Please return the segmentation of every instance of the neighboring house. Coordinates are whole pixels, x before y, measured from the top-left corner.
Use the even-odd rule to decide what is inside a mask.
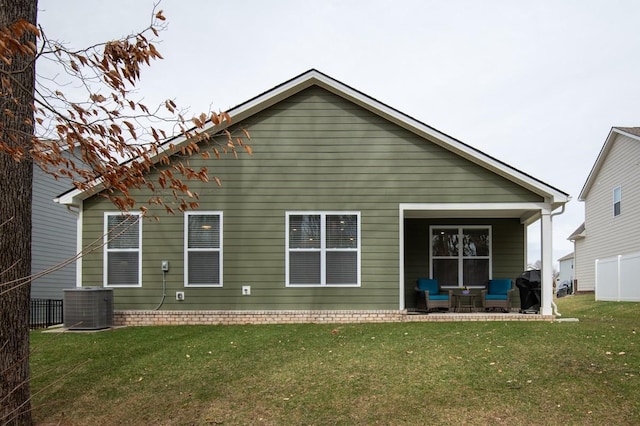
[[[557,279],[557,284],[567,281],[573,283],[574,279],[574,253],[570,253],[558,259],[559,265],[559,271]]]
[[[83,286],[113,287],[117,322],[128,323],[204,322],[202,311],[239,316],[237,321],[256,322],[256,315],[291,315],[292,321],[326,318],[347,321],[347,314],[364,320],[406,315],[406,309],[417,306],[415,284],[418,277],[436,277],[444,286],[485,286],[489,278],[515,278],[525,269],[527,225],[541,219],[543,274],[543,315],[551,315],[552,286],[551,213],[568,201],[569,195],[315,70],[310,70],[228,111],[233,120],[230,130],[244,128],[250,132],[253,157],[206,159],[194,154],[189,160],[192,168],[207,167],[222,180],[222,187],[191,181],[191,189],[200,195],[200,209],[172,216],[155,209],[161,220],[135,220],[122,216],[107,199],[96,195],[102,188],[99,184],[89,191],[72,190],[60,196],[58,202],[79,208],[79,246],[88,244],[122,224],[131,226],[102,250],[84,256],[79,266]],[[135,192],[144,203],[150,194],[144,190]],[[216,127],[209,129],[212,134],[222,130]],[[172,141],[178,148],[184,141]]]
[[[574,242],[577,291],[596,291],[596,298],[611,300],[640,300],[640,286],[637,286],[637,273],[631,272],[640,270],[640,262],[628,259],[636,259],[640,251],[640,239],[636,237],[640,231],[640,127],[613,127],[610,132],[597,158],[578,198],[585,205],[585,222],[568,238]],[[606,260],[607,265],[599,269],[601,279],[597,279],[597,261],[601,262]],[[627,275],[627,284],[623,281],[625,271],[630,271]],[[599,297],[598,291],[603,291],[603,297]],[[620,288],[628,293],[621,295]],[[614,278],[609,272],[616,274]]]
[[[62,180],[58,181],[34,165],[33,178],[32,213],[32,274],[37,274],[55,267],[76,254],[76,230],[77,216],[69,211],[67,207],[54,203],[54,198],[69,187],[69,182]],[[32,281],[31,286],[31,298],[44,299],[63,299],[63,289],[76,287],[76,270],[75,263],[70,263]]]
[[[578,254],[582,252],[582,248],[586,234],[585,222],[583,222],[567,239],[574,243],[573,263],[574,267],[574,292],[593,292],[595,288],[595,277],[590,280],[584,279],[579,279],[578,269],[586,270],[585,266],[578,268],[577,262]]]

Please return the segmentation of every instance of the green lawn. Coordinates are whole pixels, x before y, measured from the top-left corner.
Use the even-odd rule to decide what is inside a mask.
[[[480,322],[331,325],[190,326],[126,328],[98,333],[32,333],[32,387],[35,417],[38,423],[66,424],[285,424],[342,425],[361,424],[482,424],[529,425],[638,424],[640,417],[640,325],[640,303],[593,302],[593,296],[570,296],[556,301],[564,317],[578,318],[580,322]]]

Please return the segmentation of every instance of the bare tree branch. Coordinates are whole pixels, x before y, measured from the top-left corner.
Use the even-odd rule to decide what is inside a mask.
[[[155,168],[159,153],[167,155],[181,154],[186,157],[198,153],[206,157],[229,153],[236,157],[238,147],[251,154],[251,147],[244,142],[249,133],[241,130],[237,136],[225,130],[232,120],[228,114],[211,112],[200,114],[188,120],[184,118],[185,110],[181,109],[170,99],[152,109],[132,98],[143,67],[162,57],[156,47],[159,32],[167,29],[162,11],[154,10],[150,24],[142,31],[116,40],[100,43],[81,49],[72,49],[47,37],[43,30],[30,26],[24,27],[38,35],[41,44],[38,50],[33,47],[24,51],[42,61],[46,60],[56,65],[69,80],[61,81],[59,71],[52,78],[41,73],[34,95],[34,108],[36,134],[30,140],[31,146],[2,143],[3,139],[26,140],[17,129],[0,129],[0,149],[19,160],[28,156],[44,171],[58,178],[67,178],[77,189],[84,189],[98,178],[104,187],[103,195],[111,199],[118,208],[126,210],[136,207],[137,203],[130,195],[129,188],[149,188],[153,195],[147,202],[164,205],[166,210],[172,214],[175,210],[171,205],[182,211],[198,206],[198,196],[188,189],[187,181],[194,180],[219,182],[218,177],[211,177],[207,169],[193,170],[185,161],[171,168],[179,174],[168,173],[166,168]],[[27,89],[13,80],[12,75],[0,72],[3,88],[10,87],[6,95],[16,99]],[[73,92],[82,91],[85,95],[85,99],[73,100],[59,90],[75,83]],[[163,147],[164,142],[178,136],[186,140],[180,150]],[[150,169],[157,170],[157,181],[148,179]],[[219,128],[223,130],[212,134],[205,127]],[[43,83],[54,83],[54,89]]]

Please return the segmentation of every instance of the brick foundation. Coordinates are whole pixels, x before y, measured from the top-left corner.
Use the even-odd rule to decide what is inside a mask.
[[[419,322],[484,321],[552,321],[555,316],[549,315],[506,313],[435,313],[419,315],[409,314],[405,311],[393,310],[337,310],[335,311],[118,311],[114,312],[114,326],[149,326],[172,325],[226,325],[249,324],[283,324],[306,323],[374,323],[397,322]]]

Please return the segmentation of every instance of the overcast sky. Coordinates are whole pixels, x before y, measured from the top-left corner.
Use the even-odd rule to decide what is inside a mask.
[[[289,0],[217,1],[163,0],[160,6],[168,20],[169,30],[161,34],[160,51],[165,58],[143,73],[140,93],[150,104],[171,97],[194,112],[229,109],[313,67],[344,83],[561,190],[573,196],[564,214],[554,218],[554,262],[574,249],[566,238],[584,221],[584,205],[576,199],[612,126],[640,126],[640,1],[634,0],[414,0],[327,0],[299,1]],[[140,30],[149,23],[153,2],[145,0],[39,0],[39,22],[49,37],[80,47],[118,37]],[[539,228],[531,227],[530,261],[539,259]]]

